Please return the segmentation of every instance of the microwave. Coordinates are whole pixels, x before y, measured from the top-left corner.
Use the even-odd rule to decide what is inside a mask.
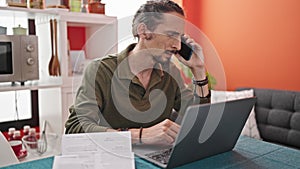
[[[0,35],[0,82],[13,82],[11,83],[20,82],[22,86],[26,81],[31,80],[35,80],[39,79],[39,73],[38,50],[38,40],[37,36],[33,35]]]

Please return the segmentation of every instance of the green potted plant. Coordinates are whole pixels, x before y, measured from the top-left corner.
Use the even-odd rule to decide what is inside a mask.
[[[186,66],[179,62],[174,64],[177,64],[175,65],[179,64],[179,68],[180,68],[182,72],[184,77],[183,77],[185,81],[186,84],[191,84],[191,80],[193,76],[193,75],[190,69],[186,67]],[[207,78],[208,76],[208,81],[209,89],[212,90],[213,90],[215,86],[217,83],[216,79],[214,77],[211,73],[207,72],[206,71]]]

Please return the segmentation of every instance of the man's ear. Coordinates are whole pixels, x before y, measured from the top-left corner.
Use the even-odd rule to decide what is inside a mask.
[[[152,36],[150,32],[147,28],[147,27],[144,23],[140,23],[137,28],[137,33],[140,39],[141,38],[147,40],[151,40],[152,38]]]

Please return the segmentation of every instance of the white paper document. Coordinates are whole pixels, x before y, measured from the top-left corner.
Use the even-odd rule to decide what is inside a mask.
[[[53,169],[75,169],[79,168],[90,169],[117,169],[121,168],[128,169],[135,169],[134,158],[134,154],[132,151],[131,140],[131,136],[130,132],[103,132],[99,133],[94,133],[72,134],[63,135],[62,140],[62,156],[55,156],[53,165]]]

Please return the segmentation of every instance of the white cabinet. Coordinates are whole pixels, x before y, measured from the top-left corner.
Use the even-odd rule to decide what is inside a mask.
[[[68,56],[68,27],[79,27],[85,29],[85,42],[84,49],[87,62],[92,59],[104,56],[110,53],[117,53],[117,18],[98,14],[92,14],[60,11],[33,9],[6,7],[0,7],[0,15],[4,15],[16,18],[35,19],[36,31],[36,35],[38,36],[39,58],[39,70],[40,76],[39,80],[25,83],[25,86],[10,86],[6,84],[0,84],[0,91],[20,90],[25,89],[39,89],[39,101],[40,123],[45,119],[50,122],[49,132],[53,132],[61,134],[64,130],[64,124],[69,114],[68,110],[69,106],[73,103],[74,95],[81,81],[82,74],[70,74],[71,67],[70,60]],[[56,19],[58,24],[58,54],[60,62],[61,72],[61,76],[54,77],[49,75],[48,70],[48,64],[50,59],[51,53],[50,28],[50,19]],[[72,36],[79,36],[77,35],[69,35]],[[71,40],[70,43],[74,43]]]
[[[36,19],[36,26],[37,34],[41,42],[39,43],[40,51],[40,62],[40,70],[41,80],[49,81],[58,79],[61,80],[61,115],[60,120],[61,126],[56,127],[57,130],[63,132],[64,128],[64,124],[68,117],[69,113],[68,108],[73,102],[74,96],[81,81],[81,75],[76,74],[70,75],[70,58],[68,58],[68,36],[67,27],[84,27],[86,40],[84,47],[85,49],[85,55],[86,59],[91,59],[104,56],[109,53],[113,53],[117,52],[117,19],[114,17],[109,17],[104,15],[67,12],[62,12],[57,15],[51,16],[38,15]],[[51,54],[50,47],[50,31],[49,20],[55,17],[58,21],[58,44],[61,69],[61,77],[50,77],[48,74],[48,64]],[[69,35],[73,37],[78,35]],[[48,110],[41,110],[45,112]]]

